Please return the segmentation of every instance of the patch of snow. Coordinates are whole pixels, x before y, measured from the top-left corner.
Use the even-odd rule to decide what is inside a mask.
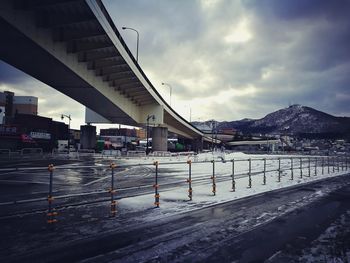
[[[248,164],[248,159],[256,157],[253,155],[247,155],[239,153],[225,155],[226,160],[235,159],[235,181],[236,191],[232,192],[232,162],[215,162],[216,189],[216,196],[212,192],[212,163],[192,163],[192,179],[193,201],[188,201],[188,186],[185,181],[188,177],[188,165],[168,162],[168,159],[164,160],[164,165],[158,157],[160,172],[163,167],[167,171],[176,170],[176,178],[185,183],[180,186],[173,188],[162,190],[162,182],[168,177],[175,175],[169,172],[159,173],[160,210],[157,216],[164,216],[199,209],[249,196],[299,184],[303,184],[314,181],[343,174],[347,172],[346,171],[327,174],[327,169],[323,169],[325,174],[321,175],[322,171],[321,167],[316,167],[317,176],[314,175],[316,169],[311,166],[311,176],[308,178],[308,167],[303,167],[303,178],[300,177],[298,168],[294,170],[294,180],[291,180],[290,164],[290,160],[281,160],[281,169],[285,169],[281,177],[281,182],[278,182],[277,177],[278,160],[267,160],[267,170],[275,170],[266,174],[267,185],[262,185],[263,177],[262,173],[254,175],[254,172],[261,172],[263,169],[263,160],[252,161],[252,188],[248,188],[249,182],[247,174]],[[154,196],[153,194],[139,196],[120,199],[119,204],[123,209],[140,211],[140,210],[153,208]],[[218,156],[211,153],[207,153],[198,155],[198,160],[210,160]],[[316,198],[325,194],[322,191],[318,191],[314,194]],[[282,205],[278,210],[282,212],[289,208]],[[259,158],[275,158],[279,156],[261,156],[260,154]],[[154,219],[154,213],[149,220]]]

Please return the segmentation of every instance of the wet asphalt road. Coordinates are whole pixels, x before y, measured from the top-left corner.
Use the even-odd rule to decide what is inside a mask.
[[[151,210],[130,214],[120,215],[113,221],[106,217],[107,207],[105,203],[89,204],[87,216],[85,206],[71,206],[75,202],[96,200],[99,196],[70,198],[55,202],[66,209],[59,213],[63,222],[51,230],[42,224],[45,220],[46,201],[16,205],[1,206],[0,217],[0,262],[73,262],[77,261],[94,262],[240,262],[261,262],[268,259],[278,251],[291,250],[296,255],[338,218],[350,209],[350,180],[346,175],[309,184],[271,192],[185,213],[140,224],[136,219],[156,212]],[[48,172],[45,167],[53,160],[21,162],[20,167],[30,167],[43,166],[44,170],[27,172],[12,171],[8,172],[0,172],[0,203],[36,197],[46,197],[48,186]],[[107,189],[110,182],[110,169],[96,168],[55,170],[55,196],[59,195]],[[120,172],[124,175],[118,178],[118,188],[146,184],[152,186],[154,171],[152,167],[136,167],[126,170],[120,168],[115,172]],[[90,159],[80,161],[54,160],[57,165],[94,165],[109,164],[108,159],[102,162]],[[134,191],[140,194],[154,191],[150,189]],[[270,262],[291,262],[291,260],[283,261],[280,257]],[[0,167],[13,167],[13,162]],[[124,197],[122,191],[118,197]]]
[[[157,220],[140,225],[125,221],[123,226],[75,240],[56,243],[42,242],[43,245],[29,251],[3,257],[2,262],[74,262],[78,261],[91,262],[256,262],[262,262],[268,259],[277,252],[286,249],[293,249],[296,254],[320,234],[335,220],[342,214],[350,209],[350,180],[348,175],[312,183],[305,186],[299,186],[266,193],[170,217]],[[282,260],[272,262],[287,262]]]
[[[291,213],[278,218],[268,224],[234,238],[230,239],[214,253],[201,262],[230,262],[236,260],[240,262],[260,262],[263,260],[267,260],[279,251],[289,250],[293,250],[296,255],[303,249],[309,246],[311,242],[321,234],[328,227],[343,214],[350,210],[350,185],[341,188],[331,193],[327,196],[295,211]],[[281,258],[275,259],[271,258],[268,262],[293,262],[289,259],[285,259]]]
[[[110,186],[111,171],[109,167],[110,160],[104,160],[87,159],[83,160],[44,160],[32,161],[28,160],[20,162],[5,162],[1,163],[0,176],[0,218],[6,216],[15,215],[19,213],[26,213],[36,211],[44,211],[47,207],[47,203],[46,198],[48,194],[49,184],[49,174],[47,167],[50,163],[55,163],[56,168],[53,175],[53,196],[58,196],[73,195],[82,193],[101,192],[101,194],[86,196],[80,196],[68,198],[56,199],[55,205],[57,207],[86,202],[99,200],[103,200],[109,197],[107,193]],[[154,169],[151,167],[136,167],[129,169],[118,167],[115,170],[115,187],[122,188],[128,188],[143,185],[149,185],[148,191],[152,191]],[[16,168],[33,168],[36,167],[41,167],[41,169],[35,170],[16,170]],[[92,168],[78,168],[78,166],[96,166]],[[39,198],[43,201],[30,202],[30,200]],[[73,168],[62,169],[62,166],[69,166]],[[16,205],[12,205],[11,202],[16,202]],[[11,169],[4,171],[1,169]],[[128,191],[129,194],[133,191]]]

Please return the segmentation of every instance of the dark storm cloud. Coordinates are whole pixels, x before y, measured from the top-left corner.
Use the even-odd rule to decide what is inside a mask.
[[[327,19],[334,20],[344,19],[347,20],[348,18],[350,7],[350,2],[347,0],[338,0],[334,1],[324,0],[295,0],[291,1],[285,0],[243,0],[242,2],[246,7],[255,9],[255,12],[260,15],[265,16],[271,17],[272,16],[282,20],[291,20],[300,19],[313,20],[316,16],[316,18],[323,17]]]
[[[245,118],[259,118],[291,103],[297,103],[313,107],[337,115],[350,115],[350,29],[350,1],[342,0],[333,1],[309,0],[201,0],[196,1],[178,0],[174,1],[160,0],[104,0],[107,9],[130,49],[135,55],[136,49],[136,37],[135,32],[120,29],[124,26],[133,27],[140,32],[139,62],[146,75],[167,101],[169,97],[169,88],[160,84],[167,81],[173,88],[172,106],[183,115],[189,114],[186,105],[192,105],[192,118],[230,120]],[[21,73],[0,64],[0,83],[21,83]]]
[[[265,0],[266,1],[244,1],[249,10],[253,10],[257,20],[261,26],[257,32],[260,33],[260,37],[267,32],[271,34],[271,29],[283,35],[282,31],[286,31],[287,36],[289,31],[292,38],[287,41],[290,43],[294,43],[289,50],[296,56],[290,56],[292,63],[299,69],[321,71],[340,64],[349,62],[350,54],[349,44],[350,40],[350,1],[346,0],[333,1],[311,0],[305,1],[301,0],[291,1],[287,1]],[[281,42],[275,45],[284,44]]]
[[[0,60],[0,85],[2,84],[9,83],[14,84],[23,82],[27,77],[24,73],[17,69],[11,66]]]
[[[335,114],[349,114],[350,77],[348,73],[350,69],[350,20],[349,16],[350,10],[350,1],[244,1],[244,6],[248,9],[245,11],[253,13],[255,35],[260,41],[261,46],[255,48],[264,54],[269,53],[266,65],[279,65],[285,74],[276,74],[267,80],[253,81],[263,91],[255,101],[262,103],[282,104],[288,101],[302,103]]]

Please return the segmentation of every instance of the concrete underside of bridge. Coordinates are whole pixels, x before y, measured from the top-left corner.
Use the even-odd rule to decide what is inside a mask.
[[[43,49],[19,31],[2,19],[0,19],[0,30],[2,37],[0,48],[1,59],[13,66],[17,68],[50,86],[90,108],[95,110],[113,123],[121,123],[127,125],[137,125],[137,122],[131,118],[114,103],[108,97],[103,95],[92,85],[86,81],[77,74],[74,74],[70,68]],[[49,92],[47,97],[50,97]],[[56,98],[50,98],[53,100]]]
[[[100,115],[111,123],[115,123],[136,126],[145,125],[148,116],[154,116],[154,120],[149,124],[153,127],[158,127],[162,130],[166,129],[179,135],[192,140],[201,140],[203,134],[174,111],[159,94],[148,79],[129,50],[105,8],[100,0],[62,0],[58,1],[48,0],[3,0],[0,4],[0,29],[1,35],[0,58],[10,64],[68,96]],[[165,133],[160,132],[160,142]],[[162,145],[159,149],[165,149]]]

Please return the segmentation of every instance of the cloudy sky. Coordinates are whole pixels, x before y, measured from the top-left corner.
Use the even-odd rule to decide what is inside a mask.
[[[169,101],[169,88],[161,85],[162,81],[172,85],[172,106],[187,119],[192,111],[192,120],[236,120],[244,118],[260,118],[273,111],[296,103],[312,107],[339,116],[350,116],[350,0],[331,1],[327,0],[204,0],[200,1],[190,0],[104,0],[103,2],[132,52],[136,52],[136,32],[121,29],[122,26],[132,27],[140,31],[139,63],[148,77],[165,99]],[[0,91],[10,89],[21,95],[34,95],[39,97],[39,114],[58,119],[61,113],[71,114],[76,127],[84,122],[84,110],[83,106],[2,62],[0,62]],[[47,99],[47,94],[56,94],[60,98],[55,102]]]

